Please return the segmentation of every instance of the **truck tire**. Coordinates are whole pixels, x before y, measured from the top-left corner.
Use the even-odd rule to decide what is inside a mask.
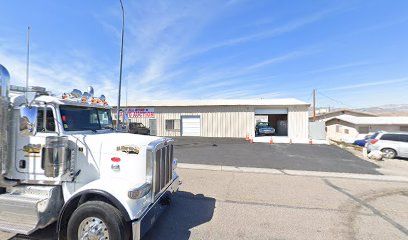
[[[89,236],[89,239],[98,239],[121,240],[126,240],[130,238],[130,230],[119,210],[106,202],[98,201],[89,201],[79,206],[70,217],[67,228],[67,239],[72,240],[88,239],[86,236]]]

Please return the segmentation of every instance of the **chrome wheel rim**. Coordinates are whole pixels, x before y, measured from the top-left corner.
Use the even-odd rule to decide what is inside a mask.
[[[101,219],[94,217],[88,217],[83,220],[80,224],[78,230],[78,239],[81,240],[108,240],[109,238],[109,233],[108,229],[106,225]]]
[[[388,158],[393,158],[395,154],[394,153],[392,150],[388,149],[387,149],[383,151],[385,157]]]

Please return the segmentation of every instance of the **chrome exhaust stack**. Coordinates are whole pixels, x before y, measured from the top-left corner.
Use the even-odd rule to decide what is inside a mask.
[[[12,124],[9,124],[9,109],[10,101],[9,97],[10,85],[10,75],[8,71],[5,67],[0,64],[0,84],[1,82],[0,89],[0,187],[4,187],[16,185],[16,182],[7,180],[4,177],[6,171],[9,158],[9,148],[10,144],[8,140],[9,135],[8,132],[8,127]]]

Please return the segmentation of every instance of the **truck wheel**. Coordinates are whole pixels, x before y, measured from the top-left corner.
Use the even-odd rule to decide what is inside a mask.
[[[394,159],[397,155],[396,151],[394,149],[388,148],[384,148],[386,149],[382,149],[381,152],[382,152],[384,157],[390,159]]]
[[[67,230],[67,236],[69,240],[90,240],[94,239],[119,240],[129,239],[130,235],[130,232],[124,219],[120,212],[116,208],[109,204],[101,201],[90,201],[83,204],[76,209],[69,220]]]

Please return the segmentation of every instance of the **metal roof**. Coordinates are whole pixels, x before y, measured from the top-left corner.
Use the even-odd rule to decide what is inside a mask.
[[[299,100],[294,98],[282,98],[278,99],[220,99],[198,100],[161,100],[143,101],[139,101],[127,107],[153,107],[158,106],[156,107],[163,106],[238,106],[236,105],[245,106],[310,106],[310,104]]]
[[[373,116],[371,117],[379,116],[373,113],[367,112],[351,109],[339,109],[334,111],[323,113],[317,114],[316,117],[322,119],[327,117],[328,118],[332,118],[333,116],[344,115],[358,114],[368,116]]]
[[[408,125],[408,117],[359,117],[348,115],[343,115],[335,117],[332,119],[337,119],[355,124],[360,125]]]

